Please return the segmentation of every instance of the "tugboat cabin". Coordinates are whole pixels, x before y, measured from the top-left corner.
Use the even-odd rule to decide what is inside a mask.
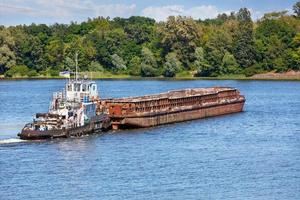
[[[80,102],[82,102],[84,98],[85,97],[87,96],[90,100],[94,100],[98,98],[97,84],[93,81],[81,80],[70,80],[66,85],[66,97],[68,101],[71,101],[76,100]]]

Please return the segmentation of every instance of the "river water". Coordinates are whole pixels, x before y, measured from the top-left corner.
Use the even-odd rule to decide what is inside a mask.
[[[117,97],[141,95],[161,92],[174,89],[195,87],[228,86],[237,87],[246,97],[245,111],[241,113],[145,129],[120,131],[75,139],[64,139],[40,142],[24,142],[17,139],[16,135],[26,122],[30,122],[34,113],[47,111],[52,93],[62,88],[65,84],[65,80],[24,80],[20,81],[0,81],[0,200],[17,199],[106,199],[110,200],[119,199],[236,199],[300,199],[300,82],[274,81],[157,81],[97,80],[101,97]]]

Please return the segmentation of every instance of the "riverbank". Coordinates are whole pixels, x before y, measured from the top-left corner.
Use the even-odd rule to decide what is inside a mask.
[[[162,77],[147,77],[133,76],[126,74],[115,74],[104,72],[106,73],[98,72],[88,72],[86,73],[90,78],[95,79],[115,79],[138,80],[142,79],[165,80],[291,80],[300,81],[300,71],[291,71],[287,72],[281,73],[270,72],[261,74],[257,74],[250,77],[246,77],[245,75],[241,74],[228,75],[224,75],[216,77],[195,77],[191,74],[190,73],[182,74],[179,76],[174,77],[170,78]],[[21,76],[11,77],[7,78],[2,75],[0,75],[0,80],[12,80],[35,79],[65,79],[65,77],[59,76],[43,76],[27,77]]]

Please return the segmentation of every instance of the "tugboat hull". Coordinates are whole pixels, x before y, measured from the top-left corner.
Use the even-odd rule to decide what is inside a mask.
[[[68,129],[44,130],[46,131],[34,130],[28,130],[24,128],[22,130],[18,135],[20,139],[29,140],[42,140],[46,139],[63,138],[76,137],[80,137],[84,135],[87,135],[101,132],[105,131],[109,129],[111,125],[109,117],[107,115],[97,116],[91,120],[92,121],[88,124],[80,127],[76,127]]]
[[[46,131],[32,130],[24,130],[24,129],[17,135],[21,138],[19,139],[30,140],[38,140],[54,138],[62,137],[66,137],[66,132],[65,134],[63,130],[50,130]]]

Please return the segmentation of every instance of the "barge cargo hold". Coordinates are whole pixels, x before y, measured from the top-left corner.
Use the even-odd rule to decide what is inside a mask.
[[[171,123],[180,122],[208,117],[240,112],[243,111],[243,107],[245,102],[245,98],[237,89],[228,87],[215,87],[211,88],[205,88],[187,89],[174,91],[170,91],[165,93],[136,97],[113,99],[108,99],[102,100],[102,104],[108,109],[108,113],[111,120],[112,128],[114,129],[138,127],[148,127]]]

